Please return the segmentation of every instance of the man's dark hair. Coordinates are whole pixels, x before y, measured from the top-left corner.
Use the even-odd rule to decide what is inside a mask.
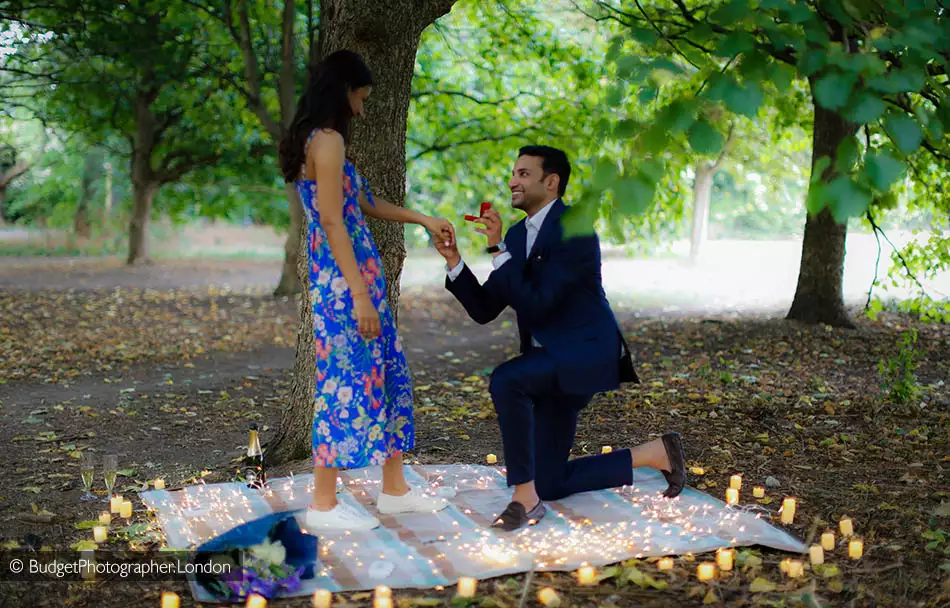
[[[559,176],[559,182],[558,195],[563,197],[570,177],[571,167],[565,152],[559,149],[553,147],[541,145],[531,145],[520,148],[519,153],[519,157],[524,155],[542,158],[542,170],[545,177],[551,174],[555,174]]]

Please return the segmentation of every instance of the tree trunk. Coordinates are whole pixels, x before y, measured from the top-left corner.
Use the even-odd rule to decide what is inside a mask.
[[[91,236],[89,218],[89,204],[93,194],[93,187],[100,160],[97,154],[92,152],[88,152],[85,157],[83,172],[81,180],[81,187],[78,202],[74,219],[74,235],[80,238],[87,239]]]
[[[151,263],[148,231],[154,197],[159,188],[159,183],[152,181],[142,183],[135,180],[133,184],[133,206],[129,229],[129,248],[127,264],[131,265]]]
[[[367,118],[354,121],[351,147],[346,152],[353,158],[359,172],[369,180],[374,193],[396,204],[403,204],[405,191],[405,147],[407,118],[416,53],[422,31],[437,19],[448,12],[455,0],[390,0],[383,11],[375,0],[322,0],[320,10],[319,58],[343,47],[360,53],[373,71],[375,83],[373,95],[367,106]],[[315,354],[313,341],[312,306],[307,286],[307,252],[303,251],[307,240],[303,239],[300,247],[301,315],[291,400],[283,410],[280,429],[269,451],[268,462],[277,463],[310,456],[315,384]],[[395,315],[398,307],[400,277],[406,253],[403,225],[371,221],[370,228],[381,254],[387,283],[389,304]]]
[[[290,214],[290,226],[285,244],[285,256],[279,283],[273,293],[274,296],[290,296],[301,292],[301,283],[298,276],[298,255],[302,238],[305,232],[303,208],[297,193],[295,184],[290,183],[285,185]]]
[[[693,191],[694,197],[689,259],[690,263],[695,263],[708,236],[708,228],[713,177],[717,166],[701,161],[696,165]]]
[[[6,187],[0,187],[0,226],[5,226],[7,223],[7,219],[5,214],[6,198]]]
[[[814,324],[821,323],[839,327],[854,327],[846,311],[843,298],[843,278],[847,224],[838,224],[827,207],[816,215],[809,214],[805,225],[799,274],[795,296],[786,318]],[[845,139],[854,135],[857,129],[839,114],[821,107],[814,99],[813,93],[814,114],[812,164],[813,173],[819,159],[826,156],[832,161],[821,175],[820,182],[827,184],[837,176],[835,165],[839,146]],[[813,178],[810,190],[820,181]]]

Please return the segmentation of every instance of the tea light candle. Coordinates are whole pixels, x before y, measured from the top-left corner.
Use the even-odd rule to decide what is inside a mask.
[[[166,487],[165,480],[162,478],[156,478],[154,481],[154,488],[157,490],[165,489]]]
[[[726,491],[726,502],[733,505],[738,503],[739,495],[739,491],[734,488],[728,488]]]
[[[94,539],[96,543],[101,543],[106,541],[107,537],[107,528],[103,526],[95,526],[93,529],[93,533]]]
[[[753,489],[753,496],[756,498],[763,498],[765,495],[765,488],[761,486],[755,486]]]
[[[668,557],[664,557],[657,562],[657,566],[659,570],[671,570],[674,566],[674,562],[673,558]]]
[[[720,548],[716,554],[716,561],[720,570],[729,571],[733,569],[734,557],[734,552],[732,549]]]
[[[813,565],[820,565],[824,563],[824,548],[820,545],[812,545],[809,550],[810,562]]]
[[[789,569],[789,565],[792,560],[790,558],[786,558],[780,561],[779,567],[780,571],[786,574],[788,573]]]
[[[697,570],[697,576],[700,581],[709,581],[715,577],[716,565],[712,562],[703,562],[698,565]]]
[[[332,593],[325,589],[319,589],[314,592],[312,603],[314,608],[331,608],[332,602]]]
[[[267,600],[263,596],[256,594],[252,594],[247,597],[245,608],[266,608],[267,604]]]
[[[161,608],[179,608],[179,604],[180,600],[178,594],[173,592],[163,591],[161,597]]]
[[[98,521],[103,524],[107,525],[111,524],[111,514],[108,512],[104,512],[99,515]]]
[[[121,495],[115,495],[110,498],[110,512],[115,514],[119,513],[121,505],[124,499]]]
[[[120,506],[119,515],[123,518],[130,518],[132,515],[132,503],[124,499]]]
[[[737,489],[735,490],[740,490],[742,485],[742,476],[738,474],[730,476],[730,488]]]
[[[829,530],[823,533],[821,537],[821,545],[824,550],[831,551],[835,550],[835,536],[833,532]]]
[[[496,464],[497,462],[497,456],[491,453],[487,455],[486,460],[487,464]]]
[[[560,599],[555,590],[549,587],[545,587],[540,590],[538,594],[538,598],[539,602],[546,606],[560,606]]]
[[[601,453],[603,454],[607,454],[612,452],[612,447],[608,445],[606,445],[602,447]]]
[[[849,543],[849,557],[852,559],[860,559],[863,554],[863,541],[860,539],[852,539]]]
[[[596,583],[596,575],[595,570],[592,566],[584,564],[578,570],[578,582],[582,585],[591,585]]]
[[[791,560],[788,562],[787,575],[792,578],[798,578],[803,576],[804,572],[804,566],[802,561],[798,560]]]
[[[796,508],[796,502],[794,498],[790,497],[786,497],[783,501],[781,511],[781,523],[786,524],[791,524],[794,519]]]
[[[458,580],[457,593],[459,597],[468,598],[474,597],[475,595],[477,583],[476,579],[469,577],[463,577]]]
[[[846,516],[841,518],[839,522],[839,527],[842,534],[844,537],[852,536],[854,532],[853,529],[853,521],[848,517]]]

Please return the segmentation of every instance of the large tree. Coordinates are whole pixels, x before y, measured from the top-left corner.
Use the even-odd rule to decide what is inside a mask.
[[[631,164],[630,175],[655,184],[654,174],[663,174],[662,144],[670,134],[688,133],[691,141],[706,149],[722,139],[708,115],[722,108],[755,118],[766,96],[783,96],[796,78],[808,83],[813,102],[811,182],[798,285],[788,318],[850,327],[842,296],[842,285],[847,219],[865,214],[872,202],[886,196],[905,168],[905,158],[920,146],[943,158],[949,158],[943,132],[950,127],[946,71],[950,56],[948,16],[936,0],[852,3],[835,0],[809,3],[792,0],[717,0],[711,3],[680,0],[658,0],[650,2],[599,2],[603,18],[619,21],[628,28],[629,46],[615,46],[619,70],[629,83],[635,83],[641,94],[661,87],[666,75],[693,68],[703,76],[698,90],[668,102],[669,111],[662,122],[642,126],[642,163],[647,162],[647,173]],[[671,59],[643,61],[632,52],[634,44],[664,49]]]
[[[456,0],[390,0],[383,11],[374,0],[322,0],[320,9],[318,58],[343,48],[361,53],[373,72],[375,81],[373,97],[366,119],[354,124],[353,145],[347,152],[378,195],[397,204],[404,204],[405,182],[406,129],[413,73],[418,45],[423,30],[450,10]],[[296,358],[291,401],[284,407],[278,434],[267,450],[269,462],[281,462],[309,457],[311,453],[311,437],[315,381],[315,356],[311,302],[308,289],[302,291]],[[381,252],[391,305],[395,311],[398,305],[400,278],[406,252],[402,225],[370,221],[370,227]],[[302,285],[306,285],[307,269],[306,239],[301,238],[298,271]]]

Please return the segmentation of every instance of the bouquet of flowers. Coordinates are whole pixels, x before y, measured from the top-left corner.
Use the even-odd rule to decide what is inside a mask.
[[[200,569],[196,577],[198,582],[217,597],[226,601],[240,601],[254,593],[269,599],[294,593],[301,588],[302,579],[313,578],[317,552],[317,538],[302,532],[291,513],[278,513],[244,524],[201,546],[197,549],[198,562],[211,563],[217,567]],[[216,576],[210,572],[222,572]]]

